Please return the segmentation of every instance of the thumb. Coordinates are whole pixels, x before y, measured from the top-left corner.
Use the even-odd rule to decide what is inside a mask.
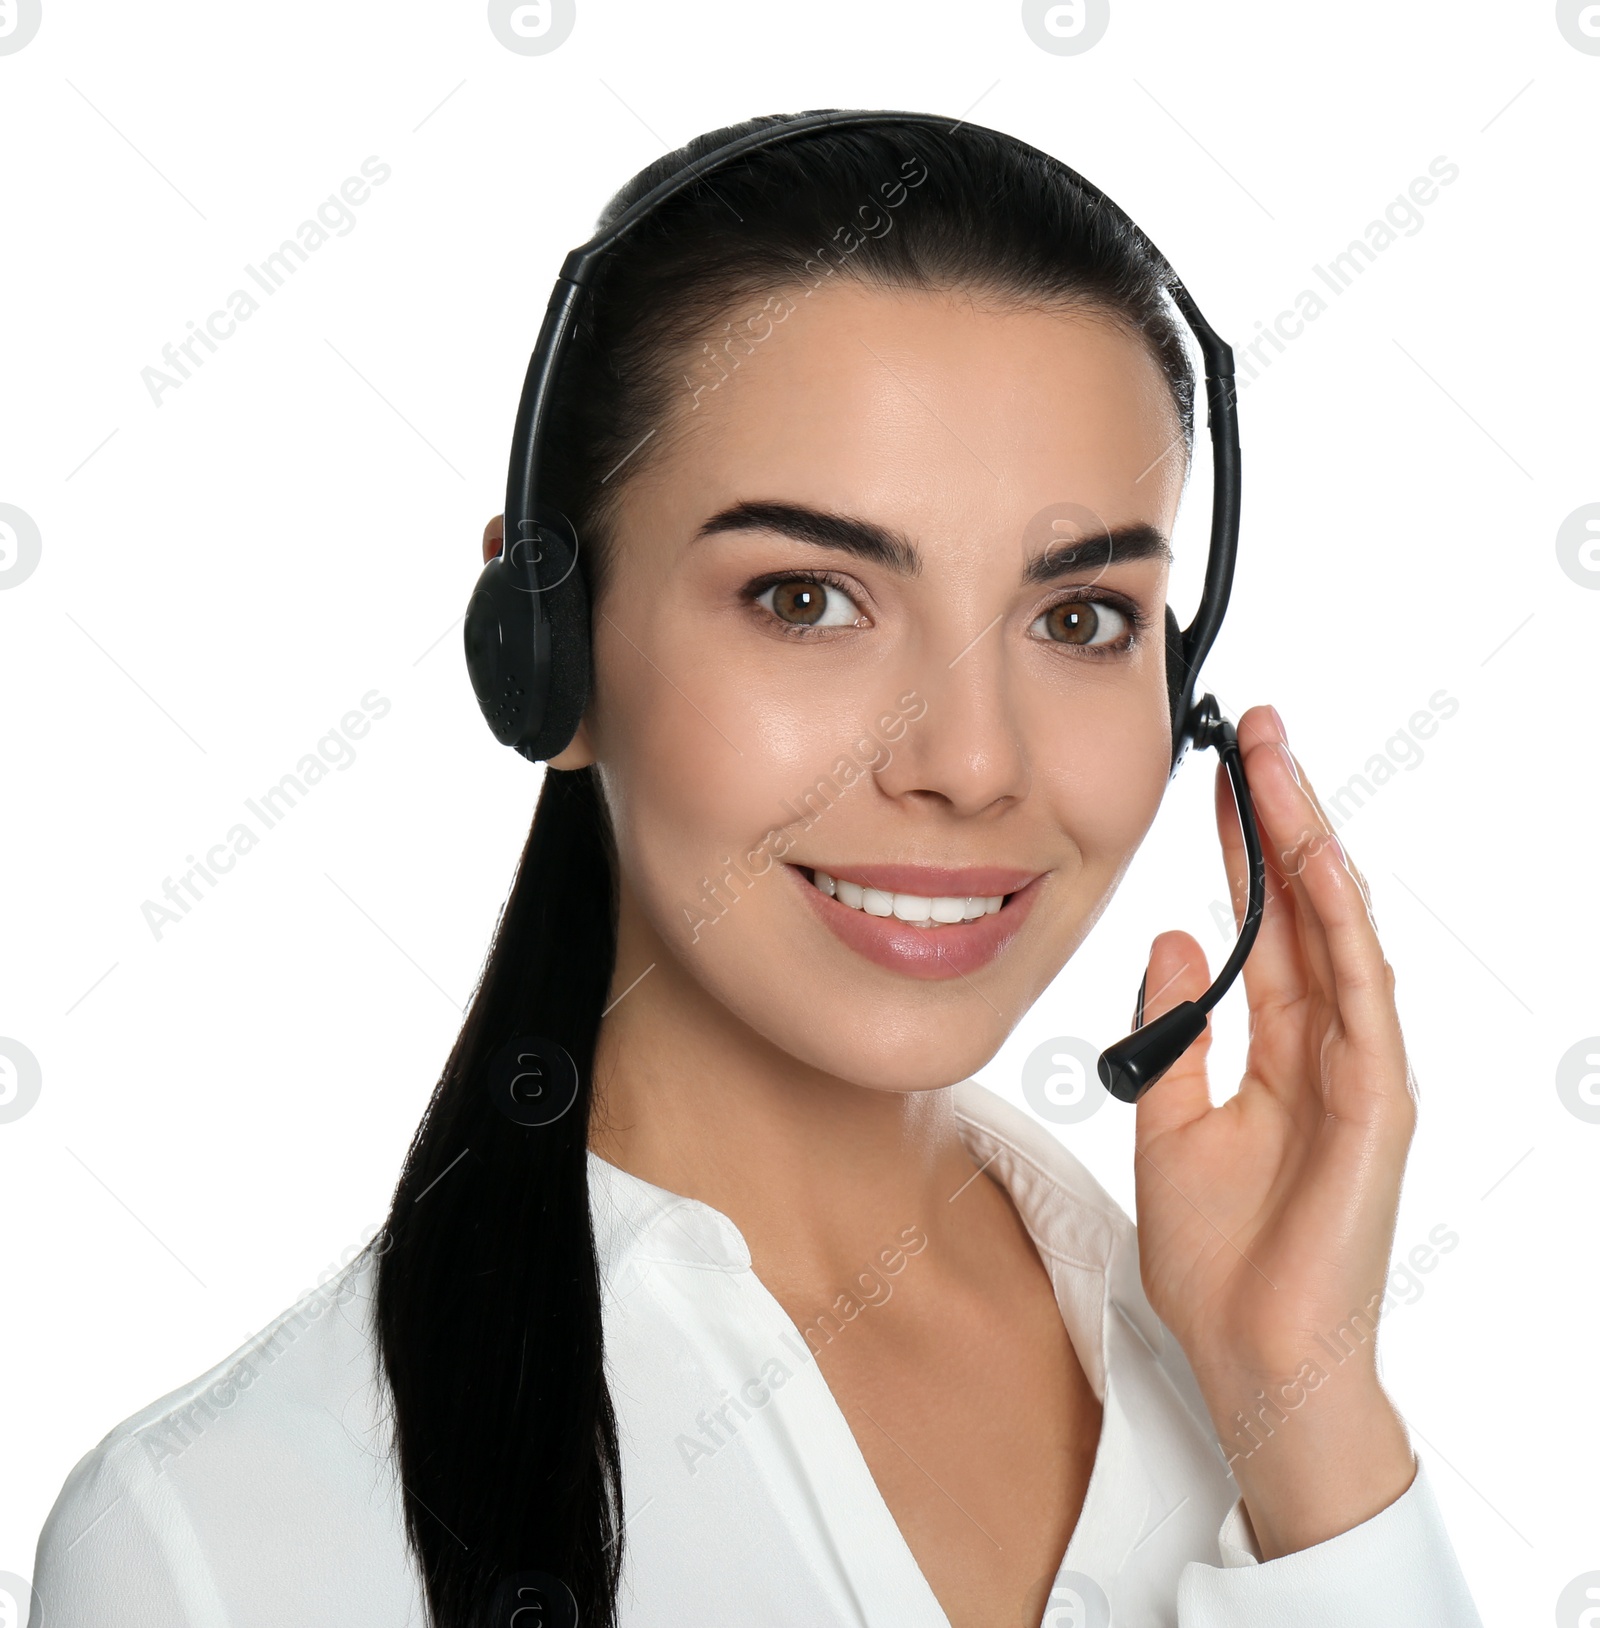
[[[1210,1110],[1206,1063],[1213,1035],[1209,1014],[1204,1029],[1166,1073],[1147,1089],[1136,1104],[1136,1145],[1143,1145],[1164,1132],[1195,1120]],[[1200,998],[1209,986],[1210,973],[1203,948],[1195,938],[1180,929],[1159,933],[1152,945],[1145,976],[1144,1023],[1149,1022],[1184,1002]]]

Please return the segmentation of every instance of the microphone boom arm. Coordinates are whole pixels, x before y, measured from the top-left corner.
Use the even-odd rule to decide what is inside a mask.
[[[1255,941],[1264,910],[1266,891],[1265,865],[1258,826],[1233,722],[1224,717],[1214,696],[1206,693],[1197,704],[1193,716],[1195,746],[1215,747],[1228,772],[1243,835],[1249,868],[1249,899],[1239,934],[1230,956],[1206,992],[1198,1000],[1182,1002],[1146,1025],[1144,1018],[1145,980],[1141,980],[1134,1020],[1134,1032],[1103,1051],[1097,1064],[1100,1081],[1116,1099],[1133,1104],[1176,1062],[1203,1031],[1210,1012],[1241,971]]]

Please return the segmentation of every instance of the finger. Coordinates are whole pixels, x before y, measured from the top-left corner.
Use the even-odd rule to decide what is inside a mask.
[[[483,537],[483,557],[486,564],[500,552],[504,534],[504,518],[503,513],[491,519],[486,526]]]
[[[1160,1135],[1206,1114],[1211,1107],[1207,1082],[1206,1059],[1211,1045],[1212,1027],[1209,1018],[1204,1030],[1167,1072],[1143,1093],[1136,1105],[1136,1149],[1144,1146]],[[1145,977],[1144,1023],[1148,1023],[1186,1000],[1196,1000],[1209,988],[1210,974],[1203,947],[1187,932],[1172,930],[1158,935],[1152,946]]]
[[[1308,907],[1302,916],[1302,943],[1317,947],[1319,968],[1325,961],[1324,990],[1336,1005],[1347,1041],[1372,1055],[1392,1060],[1398,1047],[1403,1054],[1393,998],[1394,975],[1381,947],[1362,882],[1349,863],[1305,776],[1270,772],[1263,778],[1272,788],[1268,798],[1273,822],[1312,827],[1317,835],[1300,849],[1303,860],[1296,878]],[[1275,742],[1272,752],[1281,750],[1280,769],[1286,771],[1290,760],[1286,748]],[[1258,747],[1251,758],[1269,756],[1266,747]]]
[[[1261,965],[1253,970],[1259,985],[1266,984],[1274,1000],[1302,998],[1313,990],[1331,988],[1332,970],[1324,941],[1301,875],[1310,855],[1326,837],[1319,826],[1307,820],[1305,800],[1294,780],[1289,762],[1276,743],[1263,741],[1245,752],[1242,764],[1255,809],[1263,855],[1269,879],[1277,879],[1278,904],[1290,907],[1285,915],[1281,910],[1267,949],[1261,951]]]
[[[1305,793],[1313,816],[1305,841],[1311,845],[1336,835],[1334,823],[1325,810],[1303,765],[1288,744],[1281,720],[1270,706],[1250,708],[1241,718],[1237,731],[1242,750],[1259,743],[1277,742],[1288,753],[1295,779]],[[1371,893],[1365,878],[1346,854],[1346,862],[1371,913]]]
[[[1263,850],[1269,869],[1277,869],[1294,904],[1294,923],[1305,975],[1305,989],[1331,990],[1333,978],[1325,941],[1301,874],[1313,855],[1330,839],[1331,831],[1305,798],[1271,707],[1253,707],[1241,716],[1238,730],[1247,780],[1256,803]]]
[[[1252,1013],[1270,1005],[1284,1005],[1303,996],[1308,985],[1296,914],[1297,907],[1290,882],[1272,858],[1271,843],[1263,837],[1266,894],[1261,923],[1242,973]],[[1215,785],[1215,810],[1236,929],[1242,930],[1249,899],[1249,861],[1231,778],[1224,763],[1218,764]]]
[[[1394,999],[1395,975],[1382,950],[1363,895],[1335,840],[1318,853],[1306,871],[1307,884],[1328,942],[1334,973],[1334,992],[1344,1043],[1372,1065],[1341,1072],[1349,1090],[1337,1100],[1330,1096],[1328,1109],[1348,1121],[1366,1118],[1360,1110],[1367,1102],[1399,1108],[1413,1103],[1409,1070]]]
[[[1283,744],[1293,760],[1300,783],[1325,830],[1337,840],[1333,822],[1321,803],[1314,786],[1300,761],[1284,740]],[[1370,888],[1364,876],[1346,852],[1344,857],[1346,865],[1359,888],[1369,913],[1371,913],[1371,895]]]
[[[1318,1060],[1307,1058],[1308,1042],[1319,1043],[1334,1005],[1334,968],[1317,911],[1302,875],[1312,850],[1294,845],[1304,833],[1303,807],[1286,758],[1273,742],[1254,746],[1244,764],[1260,831],[1268,890],[1261,926],[1244,964],[1243,979],[1249,1000],[1249,1050],[1241,1097],[1260,1088],[1309,1135],[1328,1111]],[[1246,863],[1242,836],[1235,830],[1229,839],[1236,849],[1233,865],[1242,887]]]

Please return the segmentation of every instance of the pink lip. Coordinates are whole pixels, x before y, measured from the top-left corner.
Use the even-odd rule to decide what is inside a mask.
[[[967,923],[924,928],[890,917],[872,917],[820,892],[799,866],[784,866],[821,920],[847,945],[875,964],[914,978],[937,981],[970,974],[996,958],[1021,929],[1045,874],[990,868],[956,871],[904,866],[849,867],[844,878],[892,892],[912,892],[922,896],[985,897],[1011,892],[999,911]]]
[[[992,866],[957,869],[909,865],[848,865],[837,871],[826,865],[806,868],[819,869],[829,875],[887,892],[915,894],[921,897],[990,897],[1018,892],[1027,886],[1039,873],[1019,869]]]

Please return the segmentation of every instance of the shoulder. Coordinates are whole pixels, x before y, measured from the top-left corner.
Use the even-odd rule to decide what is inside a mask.
[[[223,1361],[115,1426],[70,1472],[40,1535],[34,1582],[50,1621],[116,1621],[129,1625],[239,1623],[238,1603],[277,1601],[273,1620],[319,1621],[333,1599],[395,1592],[395,1579],[408,1582],[398,1485],[390,1451],[390,1406],[371,1326],[377,1261],[370,1247],[325,1284],[307,1293]],[[343,1622],[363,1624],[407,1620],[403,1609],[397,1616],[344,1613]]]

